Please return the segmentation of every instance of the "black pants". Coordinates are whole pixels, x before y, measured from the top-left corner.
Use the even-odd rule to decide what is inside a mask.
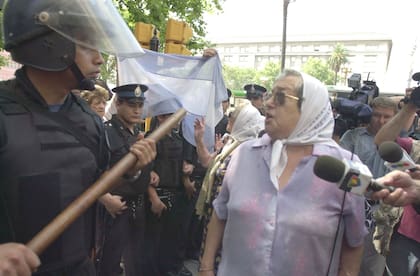
[[[160,218],[154,215],[150,210],[150,203],[146,208],[146,223],[145,246],[146,262],[144,266],[144,274],[146,275],[157,276],[164,275],[169,272],[174,272],[179,271],[182,267],[185,256],[184,229],[183,220],[185,208],[182,198],[185,196],[183,192],[174,191],[172,201],[169,205],[173,206],[163,213]]]
[[[94,276],[95,274],[95,268],[93,262],[88,258],[86,258],[86,259],[64,267],[52,271],[46,272],[42,272],[32,274],[35,276]]]
[[[139,276],[144,275],[142,271],[142,262],[144,258],[143,254],[144,246],[144,224],[145,220],[144,205],[137,206],[135,212],[135,218],[133,217],[133,213],[130,206],[130,201],[127,201],[128,208],[123,214],[119,215],[115,218],[111,217],[107,211],[104,215],[104,223],[103,242],[98,255],[99,261],[97,268],[97,275],[106,276],[121,275],[120,261],[122,256],[124,263],[124,270],[125,276]]]
[[[184,225],[185,225],[184,232],[184,238],[186,246],[186,259],[198,259],[200,252],[201,245],[202,241],[204,226],[203,219],[198,216],[195,211],[195,207],[201,187],[203,178],[194,178],[196,191],[192,198],[184,198],[185,202]]]

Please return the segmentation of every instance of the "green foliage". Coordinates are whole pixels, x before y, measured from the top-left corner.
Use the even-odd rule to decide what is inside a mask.
[[[223,68],[223,74],[226,86],[227,87],[231,89],[238,90],[242,90],[245,84],[257,82],[256,70],[249,68],[244,68],[229,66],[225,65]]]
[[[181,1],[177,0],[167,0],[163,1],[149,0],[114,0],[123,17],[131,28],[134,29],[135,22],[142,22],[155,25],[160,32],[160,38],[161,42],[164,41],[166,30],[166,23],[169,18],[185,21],[194,31],[193,37],[187,46],[191,50],[195,50],[202,49],[207,46],[209,42],[205,41],[204,37],[206,33],[206,23],[203,19],[204,13],[222,10],[221,5],[222,0],[185,0]]]
[[[116,57],[112,55],[109,55],[103,54],[104,62],[101,66],[101,74],[100,78],[108,83],[112,83],[116,84],[117,83],[116,76],[116,69],[115,71],[116,65]]]
[[[0,57],[0,67],[2,67],[8,64],[9,60],[7,57],[1,56]],[[3,49],[4,42],[3,39],[3,32],[2,34],[3,29],[1,25],[0,28],[0,49]],[[3,20],[3,13],[4,12],[0,11],[0,22],[4,21]]]
[[[206,32],[205,28],[207,23],[203,21],[203,16],[205,12],[211,12],[221,10],[221,0],[182,0],[184,1],[172,0],[159,1],[153,0],[113,0],[120,13],[130,28],[133,30],[136,22],[142,22],[155,25],[160,32],[160,50],[163,51],[163,47],[166,30],[166,25],[168,18],[185,21],[193,30],[193,38],[188,42],[187,47],[193,55],[205,48],[213,47],[209,42],[204,39]],[[116,83],[116,61],[115,57],[104,55],[105,62],[101,67],[101,78],[109,82]]]
[[[335,72],[335,76],[334,83],[335,85],[337,82],[338,72],[339,72],[342,65],[348,62],[348,51],[344,46],[343,44],[337,43],[330,57],[329,58],[328,63],[331,69]]]
[[[251,83],[255,83],[263,86],[270,90],[273,83],[276,78],[280,72],[280,64],[271,62],[266,65],[262,70],[258,71],[254,69],[250,68],[245,68],[229,66],[225,65],[223,69],[223,74],[226,86],[227,87],[234,90],[242,90],[244,85]]]
[[[281,67],[280,63],[270,62],[262,69],[263,70],[257,72],[257,75],[258,83],[262,85],[270,91],[274,82],[279,75],[281,71]]]
[[[302,69],[306,73],[318,79],[323,82],[327,85],[331,85],[335,83],[334,82],[335,73],[330,69],[328,64],[323,60],[319,58],[310,57],[304,65]]]

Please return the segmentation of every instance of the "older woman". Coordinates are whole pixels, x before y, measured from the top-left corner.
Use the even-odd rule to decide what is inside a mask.
[[[108,101],[109,97],[109,92],[105,89],[98,85],[95,85],[95,90],[91,91],[82,91],[80,95],[82,97],[81,98],[85,99],[88,104],[92,110],[96,113],[102,118],[103,118],[105,114],[105,110],[106,102]]]
[[[228,166],[220,193],[213,203],[214,211],[209,226],[205,249],[200,268],[200,275],[213,275],[214,257],[223,239],[222,259],[219,268],[218,275],[286,275],[290,276],[313,275],[358,275],[364,237],[367,232],[364,225],[364,199],[338,189],[336,184],[322,180],[313,174],[313,165],[319,155],[330,155],[339,158],[350,158],[351,154],[341,148],[332,140],[333,124],[333,117],[326,88],[317,80],[307,75],[291,70],[286,70],[275,82],[273,88],[266,101],[265,135],[261,138],[245,142],[236,149]]]

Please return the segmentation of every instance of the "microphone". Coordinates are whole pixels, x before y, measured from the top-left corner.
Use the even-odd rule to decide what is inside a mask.
[[[317,159],[314,165],[314,174],[320,178],[327,181],[337,183],[338,187],[344,191],[353,193],[359,195],[364,195],[368,196],[373,192],[379,191],[383,189],[388,189],[391,193],[395,187],[385,186],[372,179],[372,175],[367,166],[359,162],[356,163],[346,159],[340,160],[330,156],[325,155],[317,158]]]
[[[381,144],[378,149],[379,154],[383,160],[385,160],[384,165],[388,168],[392,170],[396,170],[405,171],[405,170],[416,171],[417,169],[415,162],[411,158],[397,143],[388,141]]]

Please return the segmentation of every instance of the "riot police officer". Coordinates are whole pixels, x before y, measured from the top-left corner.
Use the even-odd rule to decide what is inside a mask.
[[[153,163],[153,171],[160,176],[159,187],[149,186],[148,191],[148,195],[149,201],[147,206],[146,219],[146,251],[145,275],[176,276],[192,276],[191,272],[182,265],[185,257],[185,229],[184,220],[186,208],[187,207],[185,203],[186,191],[184,184],[187,174],[191,174],[193,167],[187,161],[183,138],[178,128],[174,128],[170,133],[160,140],[157,144],[157,156]],[[177,100],[169,99],[157,104],[151,108],[156,116],[159,125],[162,123],[181,106],[177,104]]]
[[[145,220],[144,207],[144,195],[151,180],[150,173],[150,168],[145,167],[138,176],[122,178],[121,184],[110,193],[122,202],[119,209],[102,212],[102,228],[103,232],[101,240],[98,269],[98,275],[110,276],[115,275],[120,275],[121,271],[120,264],[121,257],[123,257],[124,263],[124,272],[126,276],[138,276],[142,275],[142,267],[141,262],[143,258],[141,255],[143,248]],[[135,143],[141,133],[140,128],[141,117],[145,98],[144,93],[147,89],[147,86],[139,84],[122,85],[111,90],[117,94],[116,106],[117,114],[113,115],[111,119],[105,123],[108,145],[110,152],[110,164],[111,166],[117,162],[128,153],[131,145]],[[151,181],[156,185],[157,179],[155,174]]]
[[[13,60],[24,65],[14,73],[17,78],[0,83],[0,213],[0,243],[14,242],[11,247],[23,247],[17,244],[27,242],[92,183],[106,166],[103,125],[99,117],[80,99],[69,93],[73,89],[93,89],[92,79],[98,77],[103,60],[100,51],[122,55],[142,53],[142,51],[131,32],[117,12],[111,1],[23,0],[9,0],[4,7],[3,21],[5,49],[10,52]],[[95,275],[94,267],[89,257],[93,242],[93,211],[87,211],[40,255],[41,264],[35,275]],[[138,160],[128,174],[133,175],[155,157],[155,144],[147,139],[136,143],[130,150],[137,156]],[[28,269],[21,275],[27,275],[36,269],[37,262],[26,262]],[[0,275],[5,266],[4,245],[0,257]],[[6,267],[12,273],[19,270],[19,262]],[[110,20],[109,15],[116,17]]]

